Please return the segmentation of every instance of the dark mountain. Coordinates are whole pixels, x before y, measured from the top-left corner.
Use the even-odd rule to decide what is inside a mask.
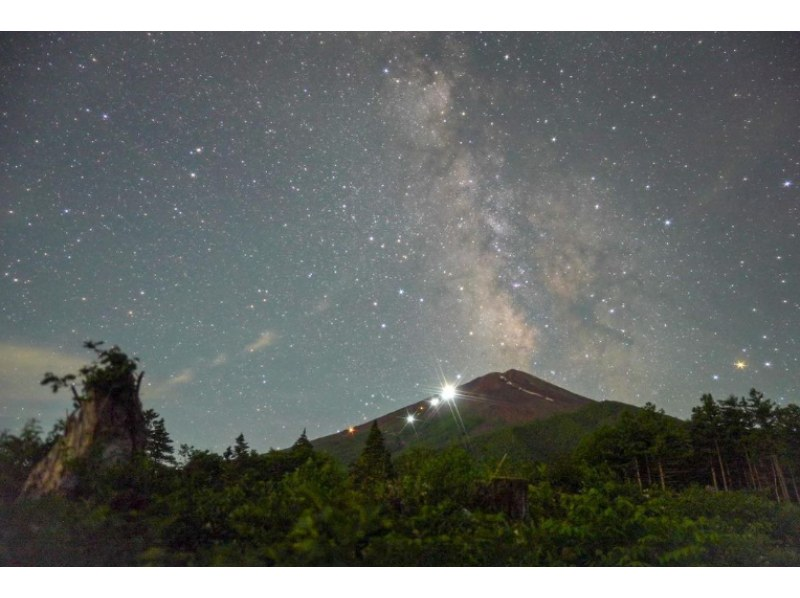
[[[502,456],[507,451],[530,458],[546,458],[574,449],[582,436],[616,417],[629,406],[613,402],[598,402],[571,392],[527,373],[512,369],[503,373],[493,372],[466,383],[454,389],[443,389],[440,393],[377,418],[387,447],[395,455],[414,446],[440,448],[461,443],[480,453]],[[372,421],[312,441],[315,448],[332,454],[345,463],[353,461],[362,449]]]

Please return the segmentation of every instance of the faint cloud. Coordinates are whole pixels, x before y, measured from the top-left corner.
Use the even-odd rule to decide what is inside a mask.
[[[32,400],[46,400],[56,396],[49,388],[40,385],[44,372],[52,372],[58,375],[64,375],[68,373],[77,373],[80,368],[92,360],[90,355],[83,357],[54,348],[11,343],[0,343],[0,400],[7,401]]]
[[[172,375],[166,380],[150,382],[146,380],[145,385],[148,397],[156,400],[163,401],[170,398],[174,398],[173,393],[176,387],[190,383],[195,380],[195,371],[191,368],[186,368]]]
[[[273,344],[277,341],[278,337],[274,332],[268,330],[261,333],[261,335],[253,342],[247,345],[244,349],[245,352],[253,353],[261,350]]]
[[[191,382],[194,378],[194,372],[190,367],[181,371],[177,374],[171,377],[165,384],[168,386],[172,386],[181,384],[185,384]]]

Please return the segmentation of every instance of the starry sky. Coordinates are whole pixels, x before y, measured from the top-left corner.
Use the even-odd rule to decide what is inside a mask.
[[[90,361],[83,340],[105,340],[142,359],[144,404],[162,414],[175,442],[221,451],[241,432],[257,450],[290,445],[306,427],[310,438],[331,433],[426,397],[444,381],[463,380],[516,367],[591,398],[655,405],[686,418],[702,393],[745,395],[753,386],[780,403],[800,401],[800,37],[796,34],[568,34],[191,34],[15,34],[0,35],[0,429],[17,429],[32,416],[48,427],[70,407],[70,398],[37,385],[45,370],[65,374]]]

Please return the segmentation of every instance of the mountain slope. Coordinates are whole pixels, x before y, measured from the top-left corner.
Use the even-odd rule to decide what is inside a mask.
[[[446,400],[447,393],[435,395],[382,416],[377,419],[387,447],[394,455],[414,446],[440,448],[461,442],[475,448],[489,443],[487,450],[494,455],[503,445],[502,437],[516,430],[508,439],[518,438],[514,443],[522,452],[534,448],[536,442],[519,440],[529,434],[544,441],[546,426],[525,431],[526,426],[561,415],[576,413],[588,409],[590,413],[585,417],[579,417],[573,425],[559,424],[571,430],[569,443],[571,449],[582,435],[598,427],[592,424],[604,419],[600,414],[604,409],[613,415],[617,410],[564,389],[529,374],[513,369],[503,373],[493,372],[459,386],[451,400]],[[334,434],[311,441],[315,448],[332,454],[345,463],[353,461],[362,450],[371,421]],[[541,446],[537,453],[548,453]],[[555,440],[544,443],[558,445]]]

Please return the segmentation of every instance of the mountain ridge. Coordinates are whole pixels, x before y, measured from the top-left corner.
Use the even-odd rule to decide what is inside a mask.
[[[487,435],[496,435],[499,431],[522,426],[558,415],[573,413],[601,402],[577,394],[528,373],[513,368],[502,372],[490,372],[455,387],[445,384],[439,392],[403,407],[341,431],[311,440],[315,448],[332,454],[341,461],[349,463],[359,454],[372,422],[376,421],[383,434],[387,449],[395,455],[415,446],[438,448],[460,443],[468,445]]]

